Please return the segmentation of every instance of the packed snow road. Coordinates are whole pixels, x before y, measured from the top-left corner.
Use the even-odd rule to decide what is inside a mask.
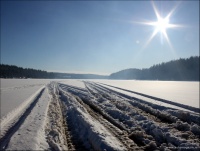
[[[56,80],[51,82],[49,81],[37,83],[38,88],[26,101],[21,101],[19,106],[1,118],[1,132],[0,139],[1,145],[0,150],[200,150],[200,120],[198,108],[190,107],[176,103],[171,106],[159,105],[148,101],[149,95],[142,94],[142,98],[138,94],[133,96],[126,93],[111,86],[89,81],[68,80],[60,81]],[[34,84],[29,84],[29,86],[19,86],[4,88],[1,94],[9,90],[7,89],[25,89]],[[171,104],[166,99],[164,104]],[[153,99],[157,99],[155,96]]]

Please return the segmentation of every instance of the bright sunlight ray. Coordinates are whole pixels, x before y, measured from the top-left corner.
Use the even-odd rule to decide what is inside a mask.
[[[154,31],[144,46],[145,48],[148,45],[155,36],[156,35],[159,33],[161,34],[161,37],[163,37],[163,35],[171,49],[173,49],[172,45],[171,44],[170,40],[167,33],[167,29],[169,28],[173,28],[182,27],[181,25],[171,24],[170,23],[170,18],[173,13],[177,7],[178,5],[173,8],[167,15],[165,18],[162,17],[158,11],[155,5],[152,0],[152,5],[157,18],[157,21],[155,22],[142,22],[142,24],[154,26],[155,27]]]

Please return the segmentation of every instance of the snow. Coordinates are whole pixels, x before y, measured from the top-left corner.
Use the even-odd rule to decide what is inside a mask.
[[[199,144],[200,126],[199,121],[200,117],[197,113],[185,112],[179,107],[150,99],[143,96],[108,86],[103,84],[106,84],[134,91],[164,99],[196,107],[199,102],[199,82],[194,82],[138,81],[93,80],[57,79],[53,80],[31,79],[1,79],[1,131],[0,140],[3,142],[8,141],[5,150],[68,150],[73,149],[72,136],[76,138],[87,150],[128,150],[129,141],[134,142],[133,149],[148,150],[162,150],[176,148],[180,150],[188,149],[199,149]],[[131,99],[131,96],[142,99],[141,101],[136,99]],[[119,135],[111,130],[112,128],[121,134]],[[93,82],[101,83],[100,86],[96,85]],[[118,137],[123,133],[123,138]],[[126,137],[128,140],[121,140]],[[190,100],[193,104],[188,103]]]
[[[19,106],[25,101],[34,93],[39,89],[48,83],[51,80],[47,80],[25,79],[1,79],[1,111],[0,118],[2,118],[17,107]]]
[[[92,81],[101,83],[117,87],[133,91],[164,99],[191,106],[198,108],[199,108],[199,82],[195,82],[177,81],[149,81],[129,80],[90,80]],[[125,93],[127,92],[122,92]],[[131,93],[126,93],[129,94]]]
[[[68,150],[66,137],[65,134],[66,133],[65,130],[66,126],[63,121],[64,121],[62,113],[62,111],[59,100],[59,95],[58,97],[56,86],[55,88],[56,83],[52,82],[48,85],[48,91],[50,99],[49,109],[48,112],[46,126],[45,134],[46,134],[47,141],[52,151],[53,150]]]
[[[7,147],[7,150],[47,150],[48,148],[48,143],[46,142],[45,135],[45,127],[47,114],[49,101],[48,93],[46,89],[45,89],[42,95],[39,99],[37,103],[22,125],[20,127],[14,134],[10,140],[10,141]]]
[[[59,81],[60,83],[69,85],[82,88],[83,88],[84,90],[85,86],[82,80],[72,79],[65,79],[67,80],[63,80]]]
[[[50,80],[48,79],[0,79],[1,81],[1,90],[6,89],[20,88],[32,86],[39,85],[43,85],[48,84]]]
[[[173,108],[186,111],[192,112],[194,112],[183,107],[184,104],[180,104],[179,102],[179,106],[168,103],[165,103],[161,101],[150,98],[145,97],[131,92],[127,92],[127,91],[116,88],[110,87],[112,86],[102,85],[103,86],[110,89],[120,93],[123,94],[127,95],[128,96],[135,97],[142,100],[153,104],[157,104],[157,105],[166,107]]]
[[[68,95],[63,95],[66,99],[65,101],[68,114],[67,115],[72,121],[74,128],[78,131],[81,138],[85,143],[86,144],[90,145],[96,150],[125,150],[125,149],[121,143],[114,137],[110,134],[110,132],[103,127],[100,123],[88,114],[86,109],[81,106],[72,96]],[[90,143],[88,144],[87,140]]]
[[[24,113],[26,110],[31,104],[39,95],[40,95],[41,91],[45,88],[43,87],[38,90],[38,91],[33,94],[26,100],[17,107],[15,108],[1,119],[1,133],[0,138],[2,138],[2,136],[6,133],[9,128],[13,126]]]

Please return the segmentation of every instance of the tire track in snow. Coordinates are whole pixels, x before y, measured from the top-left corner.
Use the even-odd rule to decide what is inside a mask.
[[[38,93],[33,96],[35,96],[31,103],[26,109],[24,112],[19,118],[6,132],[0,139],[0,145],[1,143],[0,150],[5,150],[8,144],[10,139],[13,135],[20,127],[24,121],[25,121],[27,117],[30,113],[31,111],[35,106],[42,94],[45,88],[42,88]]]
[[[49,121],[47,127],[48,127],[46,131],[47,138],[49,145],[51,148],[51,150],[85,150],[82,142],[78,140],[76,136],[72,133],[73,129],[73,127],[69,118],[67,117],[66,112],[65,106],[58,88],[58,84],[54,82],[51,82],[49,86],[50,95],[52,96],[51,101],[50,107],[49,108],[48,115]]]
[[[45,132],[47,137],[47,141],[49,145],[51,150],[68,150],[67,145],[65,129],[65,121],[62,112],[62,110],[58,95],[58,92],[57,85],[55,82],[51,82],[48,86],[50,98],[51,101],[50,102],[48,113],[48,120]]]
[[[121,97],[117,94],[113,93],[115,92],[110,92],[107,90],[106,90],[94,85],[92,85],[90,86],[94,88],[92,89],[95,89],[97,93],[94,95],[100,95],[98,96],[102,97],[106,99],[109,99],[113,105],[114,104],[117,108],[118,106],[118,105],[116,101],[114,101],[113,102],[113,98],[115,99],[114,100],[118,99],[122,99],[122,101],[128,101],[130,104],[129,108],[133,108],[132,109],[137,111],[139,113],[144,115],[142,116],[146,116],[150,117],[150,119],[155,121],[157,122],[161,122],[165,123],[170,124],[174,122],[176,121],[174,120],[178,120],[175,117],[171,119],[170,118],[168,119],[163,116],[164,117],[162,117],[157,114],[155,114],[149,110],[150,111],[148,111],[143,108],[144,104],[136,102],[136,100],[133,104],[132,101],[126,100],[125,100],[126,98]],[[111,98],[114,94],[115,96],[115,97]],[[150,113],[153,116],[149,116]],[[136,105],[137,107],[137,108],[135,107]],[[132,104],[133,106],[130,105]]]
[[[77,89],[75,88],[70,86],[62,85],[65,89],[65,91],[67,91],[73,95],[80,104],[84,106],[90,115],[98,121],[116,137],[128,150],[144,150],[145,148],[140,145],[138,146],[133,140],[129,138],[128,131],[128,129],[127,129],[117,122],[112,118],[108,115],[103,112],[102,111],[98,106],[96,106],[88,100],[85,98],[80,98],[76,93],[78,90],[79,92],[77,93],[82,93]]]
[[[131,139],[139,146],[144,150],[150,150],[155,149],[154,145],[152,144],[146,145],[143,143],[144,139],[141,139],[137,137],[142,133],[138,134],[140,133],[136,133],[135,135],[132,134],[131,136],[131,132],[134,130],[129,130],[131,129],[127,126],[125,125],[124,124],[123,121],[119,121],[125,126],[123,127],[126,127],[126,130],[127,136]],[[105,94],[99,93],[97,89],[94,89],[96,90],[95,93],[93,88],[92,90],[89,86],[86,85],[86,87],[90,92],[92,94],[96,97],[99,98],[104,98],[104,96],[107,100],[109,98],[107,98],[108,96],[104,93]],[[147,134],[142,134],[142,137],[152,137],[150,136],[145,135]],[[141,128],[137,128],[135,130],[138,131],[136,130],[141,130]],[[135,148],[134,149],[135,151]]]
[[[113,125],[111,121],[107,119],[109,119],[109,117],[105,117],[105,115],[101,114],[101,111],[97,108],[91,104],[86,100],[83,100],[76,95],[71,91],[68,90],[70,89],[75,91],[75,88],[70,86],[63,85],[61,86],[64,86],[64,91],[61,87],[62,90],[61,91],[70,93],[75,99],[78,102],[85,108],[90,115],[100,123],[119,141],[129,150],[133,150],[129,147],[133,147],[133,145],[135,149],[141,150],[133,141],[128,138],[126,131],[125,132],[124,129],[124,128],[119,128]],[[121,130],[119,129],[123,129],[123,130]]]
[[[173,105],[177,106],[181,108],[186,108],[184,109],[190,110],[194,112],[200,113],[200,109],[198,108],[197,108],[190,106],[182,104],[180,104],[176,102],[171,101],[164,99],[159,98],[145,94],[129,90],[113,86],[106,84],[100,83],[100,84],[115,88],[121,90],[132,93],[142,96],[146,97],[147,98],[148,98],[162,102]]]
[[[113,93],[119,97],[130,100],[136,100],[134,101],[128,101],[134,106],[136,106],[142,110],[158,118],[163,122],[165,122],[169,124],[176,122],[177,118],[178,118],[181,120],[190,124],[194,123],[198,125],[200,125],[200,119],[199,114],[187,112],[180,110],[171,108],[158,105],[147,102],[135,97],[129,96],[120,92],[118,92],[100,85],[95,83],[96,84],[89,83],[92,85],[96,88],[97,88],[104,92],[109,93]],[[165,110],[168,110],[167,113],[162,112]],[[172,111],[178,111],[178,113],[174,112]],[[155,111],[158,110],[159,110],[159,112]]]
[[[129,150],[133,150],[134,147],[134,150],[142,150],[145,148],[139,147],[133,142],[133,141],[128,138],[128,134],[126,129],[121,127],[121,126],[115,123],[108,117],[104,114],[95,106],[89,103],[85,99],[85,101],[80,99],[79,97],[75,96],[75,97],[79,103],[83,105],[91,116],[93,117],[97,120],[113,134],[118,140],[122,142],[123,145]]]
[[[178,135],[180,129],[182,132],[182,136],[177,136],[181,139],[177,139],[176,137],[172,137],[169,133],[166,133],[169,140],[170,141],[174,142],[178,141],[180,142],[175,144],[177,145],[181,143],[181,142],[183,143],[187,141],[179,141],[182,139],[190,139],[190,140],[194,139],[193,143],[194,142],[199,143],[199,131],[197,130],[193,131],[193,134],[191,134],[190,130],[189,132],[185,129],[189,127],[187,123],[183,123],[178,121],[179,125],[176,123],[177,124],[176,126],[169,124],[168,125],[168,121],[166,121],[161,118],[159,119],[161,120],[157,120],[156,114],[149,116],[147,112],[144,109],[146,108],[141,108],[143,106],[140,106],[140,108],[142,109],[138,109],[139,105],[138,107],[138,104],[134,104],[134,106],[131,106],[132,109],[138,112],[141,117],[142,114],[142,117],[149,119],[150,116],[150,119],[150,120],[158,126],[158,128],[169,127],[170,131],[168,131],[172,134],[175,133]],[[102,98],[106,100],[112,100],[112,95],[118,96],[117,95],[120,93],[115,94],[115,92],[113,91],[109,92],[107,88],[104,89],[104,87],[100,89],[98,86],[87,82],[86,83],[85,81],[86,85],[88,85],[92,88],[91,90],[88,86],[85,87],[89,89],[90,93],[94,95],[96,97]],[[119,107],[117,107],[117,105],[115,101],[110,101],[110,103],[113,103],[118,109],[122,111],[122,112],[126,112],[123,108]],[[154,137],[156,141],[159,141],[159,139],[156,135],[152,135],[152,132],[150,132],[146,131],[146,132]],[[138,136],[138,134],[136,134],[132,133],[135,134],[131,136]],[[164,134],[160,133],[159,128],[157,132],[157,133]],[[140,123],[140,125],[142,129],[144,128]],[[93,88],[95,91],[91,92]],[[121,98],[122,97],[118,98],[120,100]],[[121,100],[122,102],[125,100]],[[196,135],[197,137],[193,136]],[[130,107],[130,106],[128,107],[129,109]],[[151,118],[152,116],[154,118]],[[184,138],[185,136],[187,138]],[[137,107],[133,107],[136,106],[137,106]],[[164,137],[166,136],[161,136]],[[123,113],[125,114],[127,113]],[[175,120],[177,120],[176,118]],[[184,137],[182,137],[183,135]],[[167,116],[166,117],[167,119]],[[176,130],[177,129],[179,130]],[[195,133],[196,132],[198,133]],[[183,138],[180,138],[181,137]],[[176,139],[178,140],[175,140]],[[161,142],[162,144],[162,141]]]

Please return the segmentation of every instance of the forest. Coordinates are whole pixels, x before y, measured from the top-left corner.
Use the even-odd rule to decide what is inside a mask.
[[[29,78],[42,79],[106,79],[109,77],[107,76],[91,74],[80,74],[68,73],[64,73],[50,72],[39,70],[27,68],[18,67],[14,65],[10,65],[0,64],[0,78],[18,78],[25,79]]]
[[[127,69],[111,74],[109,78],[112,79],[126,79],[145,80],[163,80],[182,81],[199,81],[199,56],[194,56],[196,57],[192,57],[184,59],[181,58],[177,60],[173,60],[168,62],[155,65],[151,66],[150,68],[142,69]]]
[[[140,69],[127,69],[114,73],[113,72],[110,76],[106,76],[91,74],[82,74],[62,73],[50,72],[39,70],[27,68],[18,67],[13,65],[10,65],[0,64],[0,78],[30,78],[51,79],[56,79],[54,78],[61,79],[119,79],[134,80],[132,79],[139,80],[161,80],[182,81],[199,81],[199,56],[194,56],[196,57],[192,57],[184,59],[181,58],[177,60],[173,60],[168,62],[155,65],[151,66],[150,68]]]
[[[40,70],[33,69],[27,68],[18,67],[13,65],[10,65],[0,64],[0,77],[3,78],[40,78],[44,79],[48,78],[52,79],[50,78],[55,78],[55,73],[51,72],[48,72]]]

